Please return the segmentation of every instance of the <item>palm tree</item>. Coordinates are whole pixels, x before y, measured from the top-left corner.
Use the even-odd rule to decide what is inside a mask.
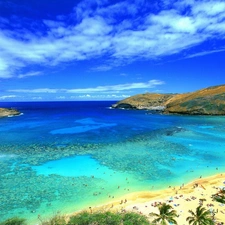
[[[218,194],[223,195],[225,195],[225,189],[220,189],[218,193]]]
[[[188,211],[190,212],[192,216],[187,217],[186,221],[190,222],[189,223],[189,224],[196,225],[214,225],[215,223],[213,221],[210,211],[205,209],[204,207],[200,206],[199,205],[196,209],[196,212],[194,212],[191,210]]]
[[[150,213],[149,215],[157,218],[152,221],[154,223],[152,224],[157,224],[166,225],[170,223],[171,224],[177,224],[176,220],[173,218],[178,217],[177,212],[174,210],[173,209],[171,205],[164,203],[163,204],[158,206],[159,212],[159,214],[155,213]]]
[[[213,200],[215,200],[216,201],[224,204],[225,202],[225,189],[220,189],[217,193],[212,195]]]

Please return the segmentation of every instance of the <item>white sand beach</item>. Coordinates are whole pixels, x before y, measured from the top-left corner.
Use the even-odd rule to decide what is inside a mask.
[[[179,216],[176,220],[179,225],[188,225],[186,218],[191,215],[187,210],[195,210],[200,203],[207,209],[211,211],[214,216],[216,223],[221,222],[225,222],[225,205],[218,202],[212,200],[211,196],[216,193],[222,188],[225,187],[225,174],[219,174],[214,176],[204,178],[200,178],[194,181],[187,184],[182,184],[178,187],[167,187],[169,188],[164,190],[158,191],[153,191],[137,192],[126,195],[121,198],[104,205],[96,207],[91,207],[92,211],[99,210],[132,211],[148,216],[152,212],[158,213],[157,204],[165,202],[171,205],[177,212]],[[149,217],[150,221],[154,218]]]

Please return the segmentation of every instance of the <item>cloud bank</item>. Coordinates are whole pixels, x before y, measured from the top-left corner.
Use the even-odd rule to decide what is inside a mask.
[[[25,93],[47,93],[51,94],[60,93],[80,94],[87,93],[97,93],[95,92],[105,93],[125,91],[136,89],[150,89],[156,87],[156,86],[164,84],[164,82],[159,80],[151,80],[147,82],[133,83],[123,84],[107,86],[98,86],[93,88],[73,89],[52,89],[48,88],[36,89],[16,89],[8,90],[8,92],[12,92]]]
[[[133,91],[140,90],[143,92],[143,90],[149,92],[155,88],[161,85],[165,84],[164,81],[158,80],[150,80],[147,82],[129,83],[114,85],[99,86],[90,88],[68,89],[54,89],[48,88],[26,89],[13,89],[5,91],[8,95],[0,96],[0,100],[4,101],[11,100],[15,100],[20,97],[20,100],[24,101],[31,100],[36,101],[49,100],[62,101],[85,100],[114,100],[123,99],[129,97]]]
[[[225,2],[222,0],[207,0],[197,1],[191,0],[171,1],[168,5],[166,0],[162,1],[147,3],[143,0],[127,1],[122,1],[112,4],[112,1],[99,1],[83,0],[77,5],[69,15],[59,16],[53,20],[42,19],[38,21],[33,21],[28,18],[6,18],[0,17],[0,78],[9,78],[14,77],[23,78],[29,76],[37,76],[42,73],[33,69],[33,67],[55,67],[64,63],[103,58],[105,60],[101,65],[97,65],[95,69],[99,71],[108,70],[116,66],[127,64],[139,59],[149,60],[172,55],[177,54],[208,41],[215,39],[224,41],[225,37]],[[217,48],[206,49],[204,52],[215,52],[221,50]],[[197,52],[193,56],[200,56],[205,54]]]

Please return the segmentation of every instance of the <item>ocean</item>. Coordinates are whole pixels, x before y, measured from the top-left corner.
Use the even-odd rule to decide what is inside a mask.
[[[111,105],[116,102],[105,101],[87,102],[21,102],[1,103],[0,107],[10,107],[18,109],[23,115],[0,119],[0,222],[15,216],[26,218],[29,224],[38,224],[39,218],[43,220],[53,216],[57,213],[66,214],[109,202],[126,194],[138,191],[152,191],[166,188],[169,186],[185,184],[201,176],[208,176],[225,172],[225,116],[197,116],[163,115],[144,110],[131,110],[111,109]]]

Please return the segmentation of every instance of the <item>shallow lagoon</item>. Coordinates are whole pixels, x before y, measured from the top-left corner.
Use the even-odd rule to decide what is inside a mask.
[[[19,117],[4,118],[0,120],[0,165],[1,221],[16,215],[22,217],[29,218],[30,223],[34,224],[40,214],[42,219],[53,215],[59,211],[64,214],[106,202],[130,192],[136,191],[162,189],[172,185],[179,185],[199,177],[211,175],[225,171],[225,117],[195,116],[182,116],[151,114],[145,111],[114,110],[109,108],[112,102],[46,102],[44,103],[2,103],[2,107],[15,107],[24,113]]]

